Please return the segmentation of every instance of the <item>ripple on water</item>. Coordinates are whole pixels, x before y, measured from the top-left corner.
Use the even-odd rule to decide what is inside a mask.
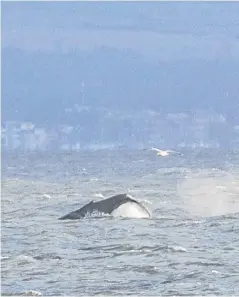
[[[215,154],[190,155],[172,159],[153,158],[151,155],[132,152],[125,154],[117,153],[117,159],[113,153],[107,156],[96,152],[92,155],[80,153],[76,155],[63,155],[8,157],[2,184],[2,228],[1,232],[2,248],[2,294],[34,296],[34,291],[43,295],[146,295],[238,295],[239,262],[238,258],[239,246],[238,232],[239,228],[239,213],[235,199],[238,188],[238,160],[233,156],[233,167],[223,165],[222,158],[216,159]],[[81,206],[92,199],[99,199],[123,192],[128,192],[141,201],[145,202],[149,208],[153,210],[153,218],[145,220],[113,218],[111,216],[89,217],[79,221],[61,221],[57,220],[61,215]],[[218,209],[213,209],[216,202]]]

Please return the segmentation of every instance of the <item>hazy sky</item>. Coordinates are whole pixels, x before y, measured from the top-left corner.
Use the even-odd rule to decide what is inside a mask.
[[[103,46],[115,47],[119,49],[129,48],[140,52],[150,58],[163,60],[196,57],[211,59],[229,56],[237,59],[239,51],[239,3],[217,2],[199,2],[195,3],[185,2],[164,3],[154,2],[147,3],[137,2],[110,2],[96,2],[92,3],[82,2],[8,2],[2,2],[2,47],[15,47],[30,51],[70,51],[74,49],[82,49],[91,50]]]
[[[65,109],[82,103],[82,81],[84,81],[84,95],[88,104],[95,107],[103,106],[110,109],[133,110],[140,109],[164,110],[168,112],[185,111],[200,108],[209,108],[232,115],[238,105],[239,53],[239,3],[233,2],[119,2],[52,2],[2,2],[2,9],[2,91],[4,115],[5,119],[15,118],[33,121],[38,117],[39,122],[53,121],[60,122]],[[76,115],[75,122],[79,121]]]

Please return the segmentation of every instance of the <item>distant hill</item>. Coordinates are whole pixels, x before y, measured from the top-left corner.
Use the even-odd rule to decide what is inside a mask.
[[[2,120],[18,120],[31,121],[38,124],[52,125],[58,123],[77,124],[79,120],[77,114],[73,117],[65,112],[65,108],[70,108],[76,104],[85,104],[94,108],[103,107],[110,110],[130,111],[148,109],[166,112],[184,112],[198,108],[206,109],[210,107],[214,110],[229,115],[231,120],[238,116],[239,90],[238,84],[239,78],[239,61],[229,60],[216,60],[212,61],[194,60],[185,60],[170,62],[150,62],[135,52],[103,47],[99,50],[90,52],[82,51],[72,51],[68,53],[29,52],[11,48],[3,48],[2,53]]]

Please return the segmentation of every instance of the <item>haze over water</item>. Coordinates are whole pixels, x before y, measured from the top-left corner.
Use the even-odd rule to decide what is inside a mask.
[[[2,294],[17,294],[32,290],[38,291],[43,295],[178,295],[227,295],[238,294],[239,263],[238,259],[239,245],[238,235],[239,227],[239,156],[237,152],[213,151],[208,150],[193,152],[184,151],[182,156],[157,157],[154,152],[142,151],[129,151],[104,150],[88,152],[48,154],[44,153],[18,154],[4,154],[2,160]],[[93,199],[97,200],[125,191],[140,201],[152,211],[152,219],[138,219],[114,218],[110,216],[90,217],[77,221],[57,221],[60,216],[78,208]]]

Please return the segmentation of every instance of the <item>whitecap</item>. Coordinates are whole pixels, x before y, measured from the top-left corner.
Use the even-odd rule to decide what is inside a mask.
[[[49,199],[53,197],[48,194],[43,194],[43,197]]]
[[[99,198],[103,198],[104,200],[105,196],[101,193],[97,193],[93,194],[93,196]]]
[[[25,296],[41,296],[42,295],[41,292],[36,291],[32,290],[28,290],[30,291],[26,291],[22,294]]]
[[[187,249],[183,247],[179,246],[174,246],[169,248],[176,252],[187,252]]]
[[[36,261],[33,257],[24,255],[20,255],[16,257],[16,260],[18,264],[26,264],[36,262]]]

